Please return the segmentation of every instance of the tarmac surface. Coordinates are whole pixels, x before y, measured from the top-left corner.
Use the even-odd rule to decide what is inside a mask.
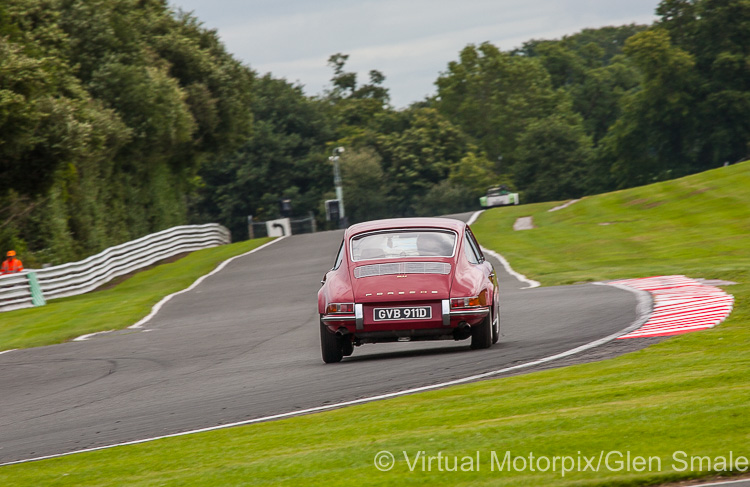
[[[333,231],[289,237],[234,261],[191,291],[175,297],[141,330],[125,330],[96,336],[86,341],[15,351],[0,356],[0,464],[209,427],[439,383],[534,360],[575,348],[627,328],[636,318],[636,295],[620,289],[589,284],[528,289],[493,261],[501,284],[501,339],[487,350],[470,350],[468,341],[453,341],[364,345],[339,364],[324,364],[321,359],[316,295],[321,277],[331,266],[344,231]]]

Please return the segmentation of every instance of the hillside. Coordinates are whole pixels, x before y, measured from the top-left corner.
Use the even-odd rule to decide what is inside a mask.
[[[0,483],[11,485],[112,485],[113,479],[122,484],[239,485],[251,480],[266,485],[498,485],[528,486],[549,485],[655,485],[672,481],[741,474],[741,464],[727,465],[729,455],[747,457],[750,374],[750,235],[748,207],[749,162],[672,181],[588,198],[556,213],[547,213],[552,203],[490,210],[474,226],[482,244],[506,255],[516,270],[549,283],[671,273],[737,280],[726,289],[736,297],[735,310],[727,321],[714,329],[671,338],[640,351],[604,361],[469,384],[305,416],[0,468]],[[436,463],[429,470],[413,459],[418,454],[452,459],[481,458],[481,469],[447,471]],[[581,467],[565,472],[535,462],[541,457],[586,461],[600,456],[608,458],[597,470]],[[511,233],[515,217],[533,215],[540,226],[533,230]],[[379,452],[395,452],[394,468],[380,472],[373,463]],[[492,451],[502,463],[507,451],[515,467],[492,468]],[[631,461],[634,457],[647,459],[648,469]],[[680,463],[695,457],[705,459],[699,464]]]
[[[522,272],[547,285],[666,274],[687,274],[695,277],[735,279],[747,279],[750,261],[750,166],[750,161],[664,182],[585,198],[562,210],[551,212],[547,211],[560,203],[547,203],[488,210],[473,227],[485,246],[498,250]],[[512,229],[515,218],[532,215],[536,229],[514,233]]]

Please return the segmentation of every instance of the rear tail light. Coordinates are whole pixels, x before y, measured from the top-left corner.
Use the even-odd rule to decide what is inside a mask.
[[[451,299],[451,309],[478,307],[479,305],[479,299],[477,295],[476,297],[454,298]]]
[[[451,298],[451,309],[475,308],[485,306],[487,305],[487,293],[485,289],[478,296],[455,298]]]
[[[327,307],[327,314],[354,314],[354,303],[330,303]]]

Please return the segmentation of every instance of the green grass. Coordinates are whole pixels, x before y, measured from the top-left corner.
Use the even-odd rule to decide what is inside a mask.
[[[750,252],[750,163],[748,162],[672,181],[586,198],[562,210],[547,212],[560,203],[546,203],[490,210],[472,226],[484,246],[498,250],[510,261],[515,269],[548,285],[667,274],[687,274],[697,277],[721,276],[731,278],[736,273],[746,271]],[[532,216],[537,229],[513,232],[513,222],[520,216]]]
[[[730,279],[740,283],[727,289],[736,297],[734,314],[723,325],[710,330],[675,337],[638,352],[600,362],[465,385],[313,415],[0,468],[0,485],[328,485],[486,485],[535,486],[544,485],[617,486],[646,485],[715,475],[710,468],[679,472],[671,455],[682,450],[689,456],[709,456],[712,460],[728,454],[750,456],[750,250],[750,211],[750,162],[679,180],[587,199],[557,213],[546,213],[552,203],[487,211],[474,227],[482,243],[506,255],[517,270],[549,284],[668,273]],[[601,470],[580,472],[500,471],[492,470],[491,455],[493,451],[502,459],[507,450],[514,457],[594,456],[610,452],[660,458],[661,470],[649,472]],[[405,450],[412,460],[419,450],[430,456],[458,457],[480,455],[480,471],[464,472],[426,471],[419,464],[413,473],[402,455]],[[386,449],[399,459],[391,472],[380,472],[373,466],[374,455]],[[516,217],[533,215],[538,229],[513,233],[510,229]],[[712,190],[691,195],[693,188]],[[601,226],[597,223],[618,221],[615,225]]]
[[[25,348],[60,343],[88,333],[125,328],[135,323],[148,314],[153,306],[165,296],[189,287],[195,280],[213,270],[218,264],[231,257],[251,250],[265,243],[270,239],[257,239],[193,252],[176,262],[161,265],[139,273],[110,289],[68,298],[50,300],[46,306],[15,311],[0,314],[0,351],[18,348]]]

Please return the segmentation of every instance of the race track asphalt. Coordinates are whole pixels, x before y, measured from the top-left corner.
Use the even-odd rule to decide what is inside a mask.
[[[225,424],[448,381],[552,355],[625,329],[636,319],[636,296],[609,286],[581,285],[527,289],[494,261],[501,283],[501,341],[488,350],[469,350],[469,341],[378,344],[359,347],[341,363],[325,365],[320,356],[316,295],[321,277],[331,266],[343,234],[342,230],[289,237],[259,251],[237,259],[191,291],[175,297],[141,330],[128,330],[95,336],[91,340],[10,352],[0,356],[0,464]]]

